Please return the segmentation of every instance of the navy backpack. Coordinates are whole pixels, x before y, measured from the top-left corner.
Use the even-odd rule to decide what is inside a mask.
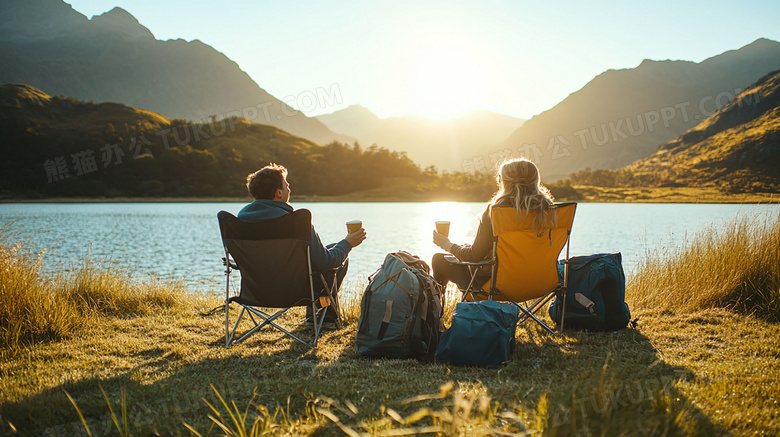
[[[628,325],[631,317],[628,306],[625,301],[625,277],[622,267],[622,257],[620,253],[613,253],[571,257],[569,261],[569,272],[564,329],[571,329],[597,331],[609,331],[623,329]],[[557,297],[549,307],[549,315],[556,324],[560,325],[562,304]],[[563,260],[559,260],[558,268],[560,281],[563,282]]]

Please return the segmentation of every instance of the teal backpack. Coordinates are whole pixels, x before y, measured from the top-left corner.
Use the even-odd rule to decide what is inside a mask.
[[[515,332],[519,317],[519,309],[511,303],[485,300],[481,301],[461,302],[457,303],[453,312],[451,326],[442,335],[435,361],[449,364],[465,366],[498,367],[510,361],[515,345]]]
[[[430,274],[430,269],[425,262],[406,252],[395,252],[387,255],[381,267],[369,279],[369,283],[362,297],[361,310],[356,337],[356,350],[358,354],[368,357],[401,358],[413,358],[423,361],[433,361],[436,352],[442,327],[441,322],[442,309],[440,292],[436,282]]]

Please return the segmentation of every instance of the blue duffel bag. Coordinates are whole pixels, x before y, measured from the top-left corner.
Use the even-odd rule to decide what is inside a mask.
[[[604,253],[591,255],[571,257],[569,261],[569,273],[564,328],[569,329],[596,331],[610,331],[626,328],[631,317],[628,306],[625,301],[625,277],[622,265],[622,257],[620,253]],[[548,311],[551,319],[560,326],[562,303],[556,298],[550,306]],[[559,281],[563,282],[564,260],[559,260]]]
[[[517,307],[508,303],[493,301],[458,302],[453,312],[451,326],[442,334],[436,354],[436,361],[450,364],[468,366],[498,367],[510,360],[515,344],[515,329],[519,319]]]

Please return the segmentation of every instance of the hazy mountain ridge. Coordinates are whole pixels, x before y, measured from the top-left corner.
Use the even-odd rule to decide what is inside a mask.
[[[760,39],[738,50],[732,50],[698,63],[687,61],[643,61],[637,68],[605,71],[552,108],[529,120],[501,144],[481,150],[486,162],[489,153],[507,149],[515,154],[527,156],[538,162],[546,178],[556,180],[583,169],[616,169],[651,154],[662,144],[685,132],[716,111],[719,104],[724,104],[746,87],[770,71],[780,68],[780,43],[764,39]]]
[[[366,108],[358,105],[354,105],[345,109],[316,117],[335,131],[355,137],[362,145],[375,144],[395,150],[405,152],[413,160],[424,167],[433,165],[439,169],[451,171],[463,171],[462,163],[464,159],[472,158],[478,149],[499,142],[520,126],[525,120],[503,114],[494,113],[489,111],[474,111],[455,117],[450,120],[442,120],[419,116],[401,116],[382,119]]]
[[[51,95],[65,95],[84,100],[120,102],[134,107],[145,108],[175,119],[198,120],[213,116],[240,115],[255,122],[273,125],[320,143],[336,140],[350,142],[352,138],[335,134],[319,121],[301,114],[263,90],[234,62],[211,47],[197,40],[190,42],[179,40],[159,41],[127,11],[117,8],[89,20],[60,0],[5,0],[1,6],[4,18],[0,24],[0,83],[25,83],[41,89]]]
[[[344,134],[358,138],[375,130],[382,123],[382,119],[367,108],[360,105],[352,105],[344,109],[315,117],[335,132]]]

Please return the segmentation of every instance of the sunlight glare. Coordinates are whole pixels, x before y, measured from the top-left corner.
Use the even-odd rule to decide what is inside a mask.
[[[443,220],[451,222],[449,239],[456,244],[472,244],[480,216],[474,213],[483,207],[478,203],[475,210],[474,204],[462,202],[431,202],[424,205],[424,209],[417,214],[418,219],[415,228],[418,241],[424,242],[421,248],[420,257],[429,263],[434,253],[443,251],[433,243],[433,231],[435,227],[435,222]]]
[[[417,114],[435,118],[446,119],[478,108],[494,94],[494,87],[492,61],[485,51],[468,39],[450,33],[434,32],[420,35],[409,41],[406,47],[406,64],[400,67],[399,97],[415,104]]]

